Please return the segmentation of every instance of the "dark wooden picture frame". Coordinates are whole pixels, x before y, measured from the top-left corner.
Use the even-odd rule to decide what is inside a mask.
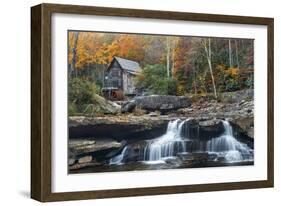
[[[31,197],[42,202],[55,201],[74,200],[100,198],[119,197],[145,195],[154,195],[178,193],[200,192],[226,190],[258,188],[273,187],[274,181],[274,115],[274,79],[273,68],[274,56],[273,52],[274,40],[274,21],[272,18],[250,17],[221,15],[175,12],[128,9],[67,5],[47,4],[41,4],[31,8]],[[51,123],[52,119],[51,110],[51,97],[52,99],[51,86],[51,16],[55,13],[60,13],[88,15],[112,16],[162,19],[191,21],[212,22],[248,24],[255,25],[263,25],[267,26],[267,44],[268,50],[267,69],[268,87],[267,91],[268,99],[268,105],[267,140],[268,144],[267,149],[267,180],[224,183],[207,184],[153,187],[145,188],[123,189],[88,191],[75,192],[53,193],[51,189],[52,170],[51,169]]]

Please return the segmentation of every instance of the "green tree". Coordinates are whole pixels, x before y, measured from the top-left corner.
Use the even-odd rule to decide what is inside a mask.
[[[136,84],[137,88],[143,91],[145,91],[149,94],[170,95],[176,95],[177,89],[177,82],[176,80],[171,78],[167,78],[167,75],[166,66],[161,64],[157,64],[155,65],[148,65],[143,69],[141,74],[137,76],[136,80]]]

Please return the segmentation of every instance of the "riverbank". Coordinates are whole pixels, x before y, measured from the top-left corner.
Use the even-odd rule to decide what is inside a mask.
[[[149,112],[144,110],[130,113],[120,113],[116,115],[106,115],[94,117],[78,116],[73,116],[69,117],[69,138],[90,137],[104,137],[113,138],[117,140],[130,138],[135,139],[133,133],[139,136],[148,136],[142,138],[149,138],[149,132],[153,133],[152,135],[157,135],[157,132],[153,134],[157,129],[159,135],[164,132],[168,122],[175,119],[189,119],[195,121],[203,127],[206,126],[210,126],[218,124],[217,120],[222,119],[230,121],[238,129],[250,138],[254,138],[254,105],[253,100],[243,100],[239,102],[230,103],[211,101],[198,102],[194,103],[188,108],[183,108],[168,112],[164,115],[157,111]],[[146,133],[146,135],[142,135],[142,131]]]
[[[198,100],[193,102],[189,107],[168,111],[166,110],[164,114],[159,111],[148,111],[138,108],[130,112],[113,115],[105,115],[93,117],[77,116],[69,117],[69,172],[88,171],[92,170],[87,168],[94,168],[93,171],[105,170],[110,172],[114,167],[118,171],[123,169],[127,170],[129,166],[110,166],[110,160],[124,153],[124,148],[129,145],[133,155],[127,156],[127,164],[131,165],[130,170],[141,168],[151,169],[155,166],[140,166],[140,159],[137,154],[141,153],[148,141],[164,135],[167,131],[167,127],[168,123],[177,119],[189,123],[184,123],[185,130],[189,129],[188,139],[192,139],[196,140],[192,144],[184,141],[186,147],[194,147],[194,143],[204,145],[208,142],[219,137],[224,133],[225,129],[222,124],[223,120],[227,120],[233,130],[233,135],[235,139],[253,150],[254,134],[254,106],[252,98],[242,98],[238,101],[233,101],[232,95],[230,100],[218,102],[213,100]],[[177,159],[163,165],[159,165],[159,168],[204,167],[208,167],[214,165],[235,165],[239,163],[222,162],[212,161],[213,156],[206,152],[200,153],[196,152],[187,161],[183,155],[179,155]],[[240,164],[253,164],[253,161],[244,161]],[[178,165],[174,162],[182,162]],[[133,162],[138,162],[133,166]]]

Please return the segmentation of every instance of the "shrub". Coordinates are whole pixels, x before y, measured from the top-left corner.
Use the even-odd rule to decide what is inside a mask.
[[[78,78],[74,78],[69,81],[68,87],[69,91],[68,92],[69,109],[69,113],[73,113],[80,112],[85,108],[85,105],[90,104],[92,103],[94,94],[99,94],[101,89],[100,88],[100,87],[89,81],[80,79]]]
[[[172,95],[176,95],[177,93],[177,81],[173,79],[166,79],[168,89],[167,87],[167,94]]]
[[[245,84],[246,88],[253,88],[254,86],[254,75],[251,75],[246,79]]]
[[[184,85],[178,85],[177,88],[177,95],[182,96],[185,94],[185,89]]]
[[[149,94],[170,95],[176,95],[177,91],[177,81],[171,78],[167,78],[166,68],[164,65],[160,64],[155,64],[157,65],[149,65],[147,66],[143,69],[141,74],[135,79],[136,87],[140,90],[144,91],[144,90]]]
[[[75,104],[71,103],[69,103],[68,106],[68,114],[69,116],[73,116],[77,114],[78,112],[77,113],[77,108]]]

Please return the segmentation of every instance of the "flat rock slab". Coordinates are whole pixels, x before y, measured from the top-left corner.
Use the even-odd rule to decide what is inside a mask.
[[[74,139],[90,137],[103,138],[109,138],[120,141],[130,139],[145,139],[150,138],[161,135],[165,133],[167,124],[170,119],[168,116],[161,115],[152,117],[147,114],[147,115],[136,116],[131,114],[127,114],[125,115],[111,116],[97,117],[93,118],[87,117],[69,117],[69,135],[70,139]]]
[[[91,153],[104,150],[113,149],[117,149],[121,147],[122,145],[122,144],[114,140],[110,139],[104,139],[96,141],[97,140],[81,139],[69,139],[69,149],[71,153],[77,155],[87,153]],[[84,163],[84,159],[80,161]]]

